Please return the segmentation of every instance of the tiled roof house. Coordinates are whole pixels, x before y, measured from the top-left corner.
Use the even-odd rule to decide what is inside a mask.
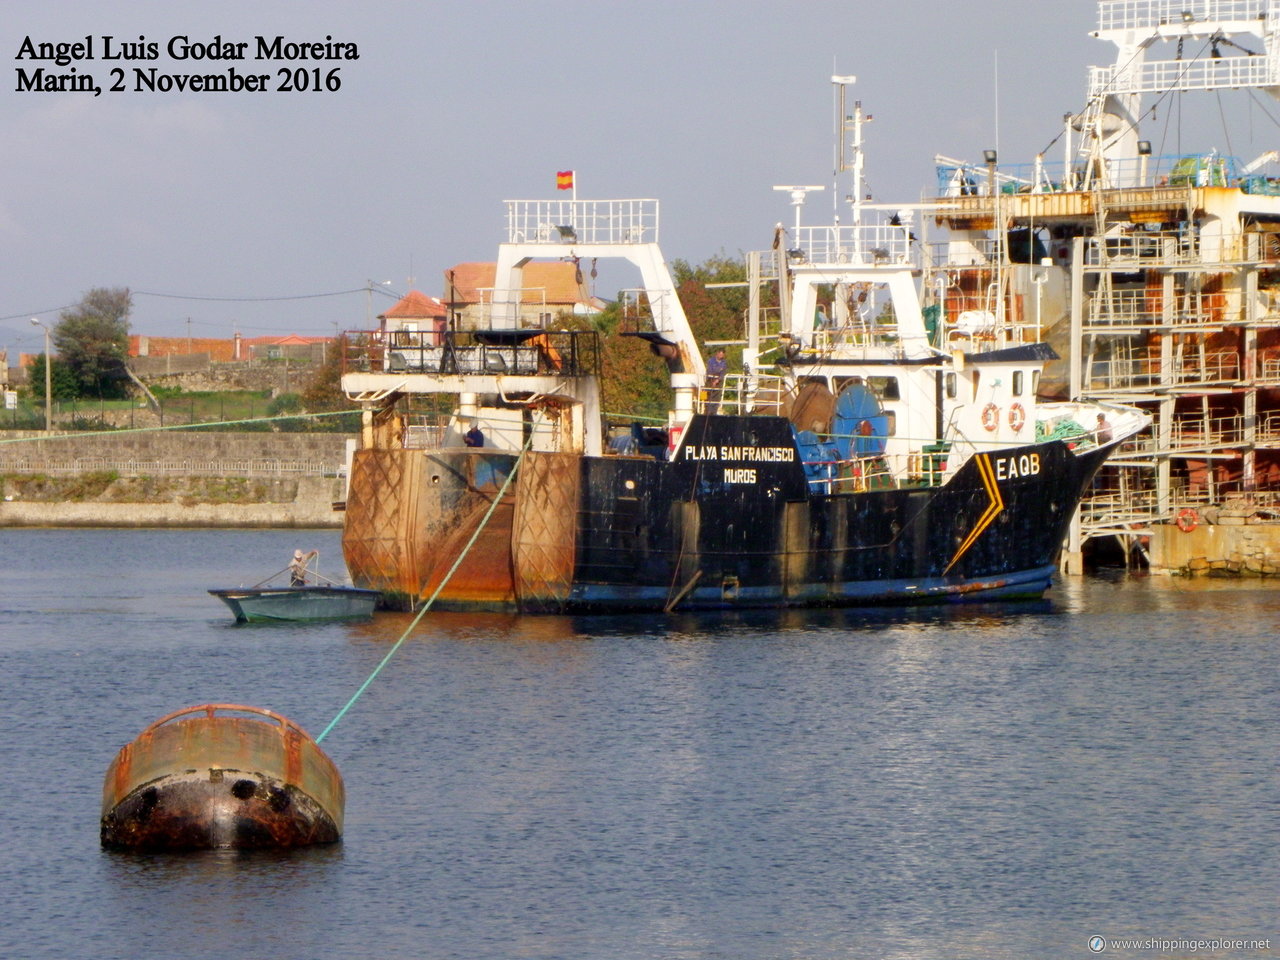
[[[401,341],[422,345],[434,345],[439,343],[447,324],[447,311],[445,302],[413,289],[379,317],[381,331],[389,336],[391,345],[396,345]],[[427,335],[420,344],[416,336],[419,332]]]
[[[529,325],[545,325],[562,313],[581,314],[599,312],[598,302],[589,294],[580,266],[571,262],[530,262],[524,266],[521,302],[521,321]],[[459,318],[460,326],[465,328],[488,324],[488,308],[495,301],[502,302],[512,300],[512,294],[506,291],[495,291],[496,263],[468,262],[458,264],[445,272],[445,301]]]

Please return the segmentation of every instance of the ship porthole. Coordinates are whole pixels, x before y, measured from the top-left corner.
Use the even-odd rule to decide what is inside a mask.
[[[441,478],[437,475],[432,475],[431,480],[432,485],[439,484]]]
[[[235,798],[243,801],[251,798],[254,794],[256,789],[256,785],[254,781],[246,779],[241,779],[236,781],[231,788],[231,793]]]
[[[629,491],[635,489],[635,482],[629,479],[625,481],[624,486]]]

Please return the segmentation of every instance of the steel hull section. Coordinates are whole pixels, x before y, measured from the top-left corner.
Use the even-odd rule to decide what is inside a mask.
[[[446,603],[456,598],[464,607],[480,609],[512,609],[517,601],[511,555],[511,527],[514,510],[514,491],[495,506],[493,501],[517,458],[513,455],[391,449],[360,450],[354,456],[344,518],[343,547],[345,562],[355,585],[379,591],[388,607],[411,610],[448,578]]]
[[[346,791],[337,767],[305,732],[276,713],[242,705],[205,705],[176,712],[154,723],[118,752],[104,779],[100,833],[103,846],[145,852],[224,848],[283,849],[341,839]]]
[[[544,459],[529,455],[473,548],[481,550],[480,560],[466,559],[440,591],[436,608],[535,611],[608,611],[917,603],[1041,596],[1047,589],[1072,516],[1083,492],[1107,454],[1105,449],[1074,450],[1058,440],[975,455],[944,485],[828,493],[809,485],[787,421],[775,417],[694,416],[674,462],[622,456]],[[400,490],[356,507],[357,515],[376,516],[388,505],[414,499],[420,506],[418,530],[402,516],[383,515],[380,524],[405,530],[401,552],[434,550],[415,582],[401,580],[409,607],[430,597],[479,525],[504,473],[486,486],[474,484],[476,453],[443,451],[376,451],[444,464],[415,495]],[[385,590],[384,581],[365,579],[353,557],[366,547],[350,528],[343,534],[348,566],[356,583]],[[351,482],[357,488],[358,458]]]
[[[299,586],[301,587],[221,589],[210,590],[209,593],[223,600],[239,622],[290,622],[356,619],[370,617],[380,597],[378,591],[355,588],[324,586]]]

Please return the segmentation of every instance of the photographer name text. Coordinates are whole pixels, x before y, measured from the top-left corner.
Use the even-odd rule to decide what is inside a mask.
[[[165,41],[149,40],[145,35],[129,41],[111,35],[87,36],[72,42],[40,42],[25,36],[16,53],[16,93],[89,93],[96,97],[106,93],[194,93],[337,92],[342,86],[341,68],[334,63],[360,59],[356,43],[336,41],[330,35],[319,41],[295,41],[281,35],[272,37],[256,36],[246,41],[226,40],[220,35],[205,39],[176,34]],[[102,63],[106,72],[102,79],[87,65]],[[145,65],[165,61],[161,66]]]

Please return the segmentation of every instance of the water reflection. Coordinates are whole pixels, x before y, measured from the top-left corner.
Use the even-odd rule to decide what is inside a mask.
[[[855,608],[773,608],[758,610],[681,612],[667,615],[552,615],[524,616],[488,613],[427,612],[413,629],[412,640],[498,641],[524,643],[556,643],[616,637],[650,637],[673,641],[703,641],[745,636],[838,631],[851,635],[879,632],[889,627],[914,626],[924,629],[966,629],[1003,626],[1028,618],[1063,612],[1062,604],[1046,599],[1001,602]],[[345,627],[351,640],[378,643],[395,642],[414,622],[415,614],[379,610],[372,620]]]
[[[5,540],[21,558],[0,602],[0,689],[8,719],[0,751],[9,842],[0,846],[0,955],[49,960],[75,956],[272,956],[697,958],[981,956],[992,960],[1085,955],[1089,932],[1271,935],[1280,864],[1275,857],[1275,717],[1280,709],[1280,595],[1270,585],[1118,576],[1058,582],[1044,602],[847,610],[779,610],[638,617],[529,617],[429,613],[323,745],[347,781],[346,840],[340,845],[277,853],[142,857],[101,852],[96,839],[102,776],[112,755],[150,721],[186,704],[228,700],[270,706],[317,734],[385,656],[413,618],[383,613],[368,622],[235,630],[207,581],[276,562],[300,540],[296,532],[122,538],[134,565],[122,610],[113,598],[114,542],[105,535],[42,531]]]

